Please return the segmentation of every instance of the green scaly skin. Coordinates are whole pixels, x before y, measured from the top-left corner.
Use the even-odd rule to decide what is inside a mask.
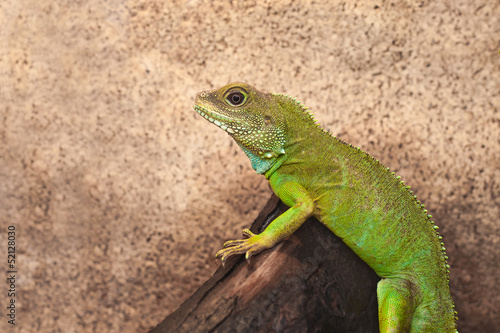
[[[195,110],[208,120],[224,130],[233,138],[248,156],[254,169],[268,179],[274,192],[290,209],[277,218],[260,234],[254,234],[248,230],[243,231],[245,239],[228,241],[216,255],[224,261],[231,255],[246,253],[247,258],[275,245],[295,232],[309,216],[314,216],[339,237],[382,278],[377,287],[380,332],[456,332],[454,305],[450,294],[447,259],[444,246],[431,217],[409,189],[402,181],[371,156],[324,131],[300,103],[285,95],[264,93],[247,84],[233,83],[216,90],[199,93],[196,97]]]

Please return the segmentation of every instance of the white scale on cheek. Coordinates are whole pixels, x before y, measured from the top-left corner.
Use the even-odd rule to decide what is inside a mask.
[[[232,129],[221,123],[221,122],[210,117],[205,113],[198,109],[197,108],[198,113],[202,116],[209,121],[213,123],[225,131],[232,134],[236,132]]]

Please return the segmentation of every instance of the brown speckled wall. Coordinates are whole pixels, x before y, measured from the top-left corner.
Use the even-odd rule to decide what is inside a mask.
[[[255,1],[161,0],[129,1],[8,0],[0,2],[0,264],[1,280],[7,276],[7,227],[16,228],[16,332],[145,332],[174,310],[216,270],[215,253],[225,239],[239,236],[242,228],[249,225],[270,195],[266,180],[252,171],[249,161],[227,135],[198,116],[192,109],[195,93],[234,81],[246,81],[265,91],[282,92],[299,97],[330,132],[367,151],[402,176],[428,208],[440,227],[450,259],[452,292],[458,308],[460,332],[493,332],[498,326],[500,302],[500,141],[500,6],[498,1],[357,1]],[[10,327],[6,314],[8,283],[0,285],[0,332]]]

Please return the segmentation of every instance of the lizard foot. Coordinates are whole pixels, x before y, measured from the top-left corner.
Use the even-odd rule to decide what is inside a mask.
[[[245,257],[247,260],[253,255],[258,253],[267,248],[272,247],[272,244],[268,244],[260,234],[258,235],[253,233],[248,229],[243,229],[243,236],[248,238],[237,240],[232,240],[228,241],[223,244],[223,248],[217,252],[216,257],[221,259],[223,264],[229,256],[246,253]]]

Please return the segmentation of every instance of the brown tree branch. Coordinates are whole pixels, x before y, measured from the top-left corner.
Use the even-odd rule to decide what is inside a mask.
[[[151,333],[170,332],[349,332],[378,332],[376,285],[379,279],[372,269],[358,257],[337,237],[328,229],[312,217],[289,238],[276,246],[254,257],[248,262],[241,256],[230,258],[224,267],[220,267],[208,281],[174,312],[165,318]],[[288,209],[274,194],[251,227],[252,232],[259,232],[272,220]]]

